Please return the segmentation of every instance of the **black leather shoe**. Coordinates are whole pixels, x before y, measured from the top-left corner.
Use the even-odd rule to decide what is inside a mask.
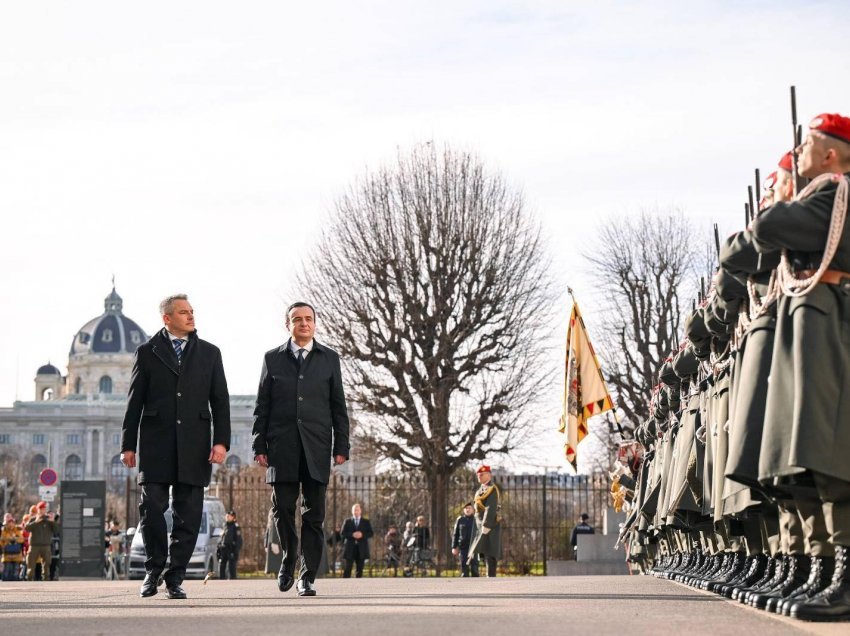
[[[292,588],[295,581],[293,576],[285,572],[281,571],[278,575],[277,580],[278,588],[281,592],[285,592]]]
[[[298,596],[316,596],[316,590],[312,583],[308,580],[303,578],[298,580],[296,588]]]
[[[158,573],[147,573],[140,589],[140,596],[145,598],[155,596],[158,592],[158,587],[162,581]]]
[[[186,593],[181,586],[177,583],[166,583],[166,592],[167,598],[172,599],[186,599],[187,597]]]

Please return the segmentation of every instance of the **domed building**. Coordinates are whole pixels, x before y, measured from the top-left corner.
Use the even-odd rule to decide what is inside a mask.
[[[148,337],[142,328],[134,321],[123,314],[123,302],[113,286],[111,293],[104,300],[104,313],[92,319],[79,329],[72,342],[69,355],[67,386],[67,394],[72,395],[120,394],[127,395],[134,352]]]

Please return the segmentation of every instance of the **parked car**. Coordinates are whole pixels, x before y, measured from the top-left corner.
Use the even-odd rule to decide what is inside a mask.
[[[214,497],[204,497],[202,518],[197,542],[186,572],[186,578],[204,578],[209,571],[215,572],[218,568],[218,559],[216,555],[216,549],[225,524],[225,510],[221,501]],[[142,579],[145,575],[145,569],[144,564],[146,555],[140,530],[137,527],[132,539],[130,554],[128,574],[130,579]],[[172,527],[172,512],[170,506],[165,514],[170,540],[170,534]]]

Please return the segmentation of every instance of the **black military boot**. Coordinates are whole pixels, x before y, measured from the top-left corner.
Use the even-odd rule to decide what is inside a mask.
[[[750,605],[763,610],[767,601],[767,596],[777,590],[785,581],[788,576],[789,569],[794,561],[794,557],[790,555],[781,555],[775,559],[775,564],[772,577],[762,586],[758,589],[753,589],[747,597],[746,602]],[[763,600],[759,601],[760,597]]]
[[[792,605],[796,602],[802,600],[807,600],[824,589],[830,584],[834,566],[834,557],[813,557],[811,563],[809,576],[805,583],[793,591],[781,602],[777,606],[776,613],[790,616],[790,610]]]
[[[720,562],[717,568],[706,575],[699,585],[700,589],[708,590],[711,584],[725,576],[733,565],[736,557],[736,553],[724,553]]]
[[[835,545],[835,563],[830,585],[822,591],[811,598],[794,603],[790,609],[790,615],[801,620],[822,622],[850,620],[850,547]]]
[[[779,606],[784,600],[793,594],[805,584],[809,577],[813,559],[804,555],[791,555],[787,561],[783,579],[770,591],[753,599],[754,607],[765,609],[769,612],[775,612],[780,613]]]
[[[747,581],[754,581],[761,573],[761,569],[764,563],[764,555],[759,554],[746,557],[742,571],[737,576],[730,580],[725,584],[715,588],[715,592],[728,598],[732,598],[735,590],[747,586]]]
[[[710,580],[717,576],[722,570],[726,564],[728,558],[727,553],[720,553],[713,556],[708,568],[694,581],[694,586],[698,588],[705,589],[703,586]]]
[[[771,585],[776,577],[776,573],[780,570],[783,564],[783,556],[777,556],[776,558],[766,557],[765,566],[760,578],[745,588],[740,588],[737,594],[733,594],[733,598],[748,605],[751,594],[761,591]]]
[[[749,558],[740,553],[736,553],[732,568],[721,577],[708,586],[709,591],[719,594],[723,594],[723,588],[731,583],[735,582],[746,572],[749,567]]]
[[[758,554],[750,557],[748,570],[737,582],[728,589],[724,590],[724,595],[728,598],[735,600],[744,592],[749,590],[753,585],[763,577],[767,567],[768,559],[765,554]]]
[[[707,586],[703,588],[719,594],[718,588],[728,583],[737,577],[744,571],[745,561],[745,557],[739,553],[733,553],[732,557],[729,561],[725,569],[719,573],[717,577],[707,582]]]

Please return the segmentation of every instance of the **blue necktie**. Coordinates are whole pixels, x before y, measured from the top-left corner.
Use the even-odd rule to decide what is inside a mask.
[[[182,361],[182,352],[183,354],[182,346],[185,340],[181,339],[174,339],[172,342],[178,361],[179,365]]]
[[[305,350],[303,348],[299,348],[297,354],[297,361],[299,369],[302,367],[304,359],[304,354]]]

